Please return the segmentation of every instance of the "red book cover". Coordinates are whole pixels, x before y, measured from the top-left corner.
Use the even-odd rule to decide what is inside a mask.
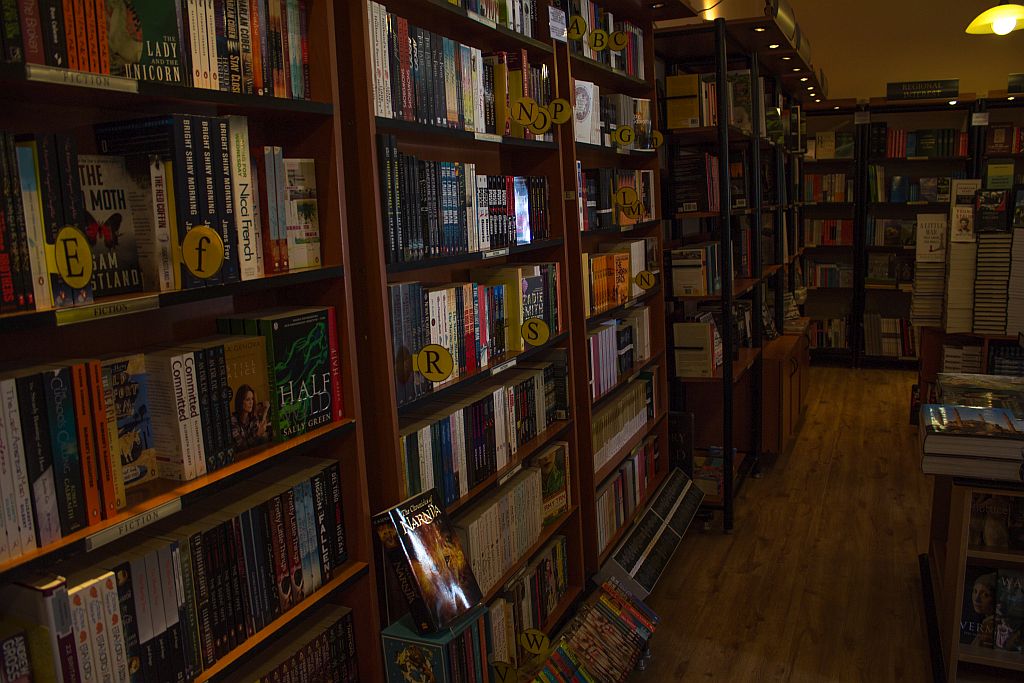
[[[279,18],[280,26],[280,47],[281,79],[282,91],[279,97],[292,98],[292,90],[290,60],[288,33],[289,32],[287,6],[287,0],[280,0]]]
[[[405,120],[410,121],[414,120],[413,88],[411,78],[411,72],[408,22],[405,18],[397,17],[398,35],[399,64],[398,75],[400,79],[402,99],[400,117]]]
[[[46,64],[44,43],[38,5],[38,0],[18,0],[18,7],[25,61],[29,63]]]
[[[77,29],[75,21],[74,6],[74,0],[62,0],[63,6],[63,12],[64,34],[66,43],[68,60],[68,68],[74,70],[80,70],[77,40]]]
[[[272,147],[253,147],[251,157],[257,181],[259,200],[259,209],[262,220],[261,238],[263,247],[264,261],[264,271],[267,276],[281,271],[280,256],[272,227],[277,221],[276,205],[271,213],[271,198],[275,192],[275,186],[273,172],[273,158]]]
[[[77,47],[78,59],[78,70],[85,72],[90,71],[89,64],[88,34],[85,8],[86,0],[72,0],[73,4],[73,8],[75,31],[75,42]]]
[[[86,32],[87,57],[88,61],[88,71],[95,73],[100,73],[98,33],[98,26],[96,14],[96,7],[93,0],[83,0]]]
[[[330,351],[330,362],[332,397],[332,421],[340,421],[344,415],[341,380],[340,357],[340,344],[336,327],[337,323],[336,316],[336,311],[334,307],[328,307],[328,328]]]
[[[115,496],[113,467],[107,422],[107,415],[102,383],[102,371],[101,364],[95,360],[86,361],[90,392],[91,410],[94,432],[96,436],[96,455],[98,463],[99,481],[103,519],[108,519],[116,515],[117,511]]]
[[[98,524],[102,518],[102,508],[99,483],[99,477],[94,429],[90,407],[90,398],[91,394],[87,369],[85,363],[77,363],[70,366],[74,397],[75,419],[77,431],[87,516],[87,526]]]
[[[105,0],[95,0],[95,10],[97,30],[97,42],[98,72],[104,74],[110,74],[110,61],[108,37],[106,5]]]

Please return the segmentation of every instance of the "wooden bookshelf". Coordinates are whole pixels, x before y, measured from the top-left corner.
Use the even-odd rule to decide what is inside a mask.
[[[128,544],[145,542],[149,524],[213,502],[220,492],[273,464],[285,463],[299,454],[338,461],[349,562],[314,595],[260,631],[203,673],[199,681],[229,675],[238,663],[269,656],[260,644],[286,634],[292,622],[316,603],[337,597],[352,609],[361,634],[357,639],[357,663],[364,680],[380,680],[383,676],[376,637],[379,625],[374,554],[370,535],[367,472],[357,354],[349,241],[352,230],[342,189],[346,186],[345,161],[354,150],[342,142],[341,102],[353,96],[348,83],[339,82],[337,70],[336,2],[310,2],[308,32],[310,100],[299,100],[239,94],[108,77],[13,64],[0,65],[0,82],[7,97],[1,128],[14,131],[65,132],[75,138],[82,153],[94,151],[93,124],[179,113],[202,115],[242,114],[248,118],[251,145],[280,144],[287,158],[304,157],[315,159],[322,267],[267,276],[243,282],[161,293],[148,292],[101,300],[80,309],[0,315],[0,338],[7,361],[24,366],[41,360],[92,357],[142,351],[157,345],[181,344],[215,334],[217,317],[278,306],[334,306],[345,418],[294,439],[240,455],[236,462],[187,483],[158,479],[130,493],[127,506],[109,518],[47,546],[0,564],[0,581],[7,583],[39,570],[60,573],[65,561],[102,564],[108,557],[106,543],[117,538]]]

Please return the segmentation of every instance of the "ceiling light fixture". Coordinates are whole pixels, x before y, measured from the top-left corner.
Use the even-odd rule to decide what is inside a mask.
[[[774,44],[769,44],[768,47],[770,49],[776,49],[780,47],[780,44],[776,43],[772,43]]]
[[[1007,99],[1007,101],[1013,101],[1015,100],[1015,96],[1008,96]]]
[[[799,72],[802,70],[798,67],[795,67],[791,70],[794,72]]]
[[[822,101],[819,99],[815,99],[816,104],[817,103],[819,103]]]
[[[802,82],[806,82],[808,79],[808,77],[801,77],[800,80]]]
[[[957,104],[958,102],[959,101],[955,99],[949,101],[948,104],[952,106]]]
[[[762,27],[755,27],[753,30],[756,32],[765,32],[766,30],[766,28]]]
[[[969,34],[984,35],[988,34],[1005,35],[1017,29],[1024,27],[1024,5],[1009,2],[1002,0],[998,5],[982,12],[971,22],[964,31]]]
[[[839,110],[840,108],[841,107],[837,105],[832,108],[835,110]]]
[[[780,58],[784,61],[790,61],[792,58],[789,56],[784,56]]]

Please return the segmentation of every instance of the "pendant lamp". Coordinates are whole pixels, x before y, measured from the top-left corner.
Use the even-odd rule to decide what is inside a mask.
[[[972,21],[966,29],[967,34],[988,34],[1005,35],[1016,29],[1024,28],[1024,5],[1006,2],[1005,0],[998,5],[982,12]]]

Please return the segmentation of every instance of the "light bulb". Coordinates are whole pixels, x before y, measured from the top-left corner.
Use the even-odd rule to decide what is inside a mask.
[[[992,29],[995,34],[1000,35],[1006,35],[1015,29],[1016,25],[1016,19],[1011,16],[1006,17],[999,17],[992,22]]]

